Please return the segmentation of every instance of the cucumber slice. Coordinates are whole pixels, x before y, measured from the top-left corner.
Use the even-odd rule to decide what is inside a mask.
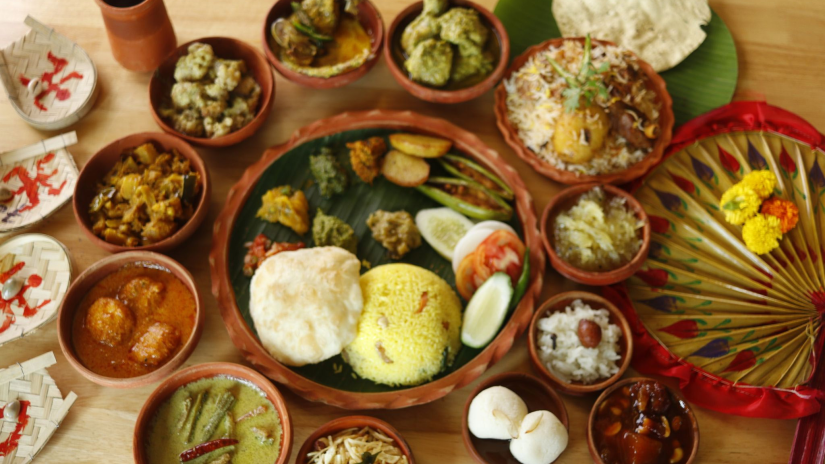
[[[477,290],[470,300],[465,310],[462,324],[461,339],[464,344],[473,348],[483,348],[495,337],[502,325],[507,315],[510,302],[514,292],[510,277],[505,272],[497,272],[484,282]]]
[[[530,248],[526,246],[523,261],[523,267],[522,272],[517,282],[509,310],[515,309],[525,293],[529,283],[531,267],[530,266]]]
[[[473,223],[465,216],[447,207],[420,210],[416,215],[415,223],[425,241],[443,257],[448,260],[452,261],[455,248],[459,240],[473,227]]]

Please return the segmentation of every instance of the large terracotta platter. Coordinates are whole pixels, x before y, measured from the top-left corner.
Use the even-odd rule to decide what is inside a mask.
[[[210,259],[213,292],[216,296],[230,337],[250,363],[274,380],[285,385],[305,398],[349,409],[401,408],[433,401],[473,381],[510,349],[514,340],[528,325],[543,282],[544,264],[532,200],[517,172],[477,137],[443,120],[407,112],[377,111],[345,113],[316,122],[297,131],[287,143],[268,149],[259,161],[250,167],[229,193],[223,210],[215,223],[212,249]],[[312,216],[318,208],[341,218],[351,225],[359,238],[358,257],[375,266],[391,262],[382,246],[372,238],[364,220],[375,209],[396,210],[403,209],[414,215],[421,209],[441,206],[412,189],[400,187],[380,177],[370,186],[359,181],[353,182],[344,194],[330,199],[323,198],[313,182],[308,167],[308,158],[322,147],[331,146],[348,168],[345,143],[373,136],[384,136],[397,131],[413,132],[448,138],[454,142],[452,152],[473,158],[507,182],[515,193],[514,209],[516,213],[511,222],[530,248],[531,272],[530,286],[524,296],[494,340],[482,351],[462,347],[452,366],[428,383],[413,387],[390,387],[357,377],[339,356],[318,364],[296,368],[282,365],[269,355],[258,339],[248,309],[250,280],[242,274],[244,244],[262,232],[275,241],[303,241],[311,245],[309,236],[301,237],[285,227],[255,218],[263,193],[272,188],[287,184],[305,191]],[[427,268],[454,285],[454,277],[450,264],[426,244],[406,256],[402,261]]]

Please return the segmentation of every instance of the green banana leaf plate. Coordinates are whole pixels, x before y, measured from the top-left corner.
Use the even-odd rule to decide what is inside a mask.
[[[738,75],[738,65],[736,48],[731,34],[723,20],[713,11],[711,21],[704,28],[707,36],[702,45],[677,66],[660,74],[667,83],[667,89],[673,100],[673,109],[677,126],[699,115],[730,102],[735,91]],[[504,25],[510,39],[511,59],[521,54],[529,47],[553,38],[562,37],[552,13],[552,0],[499,0],[495,8],[494,12]]]
[[[541,288],[544,264],[532,200],[517,173],[477,137],[443,120],[425,117],[413,112],[378,111],[346,113],[316,122],[296,132],[287,143],[267,150],[259,161],[248,169],[242,178],[230,191],[225,205],[215,225],[210,259],[213,289],[221,307],[221,313],[233,342],[253,365],[274,380],[287,386],[305,398],[349,409],[401,408],[435,400],[475,379],[509,350],[514,340],[528,325]],[[531,277],[527,292],[493,341],[484,349],[461,348],[453,364],[428,383],[413,387],[390,387],[357,377],[340,355],[318,364],[299,367],[286,366],[277,362],[261,345],[249,313],[249,278],[242,273],[245,244],[262,232],[274,241],[303,242],[312,247],[311,233],[301,237],[285,226],[267,222],[255,217],[263,194],[275,186],[290,185],[306,192],[311,217],[320,207],[325,213],[337,216],[352,226],[359,239],[357,256],[372,267],[391,262],[385,249],[373,239],[366,225],[366,218],[376,210],[405,210],[413,215],[422,209],[442,206],[414,189],[401,187],[379,176],[371,186],[362,182],[349,170],[350,185],[344,194],[328,198],[322,197],[309,171],[309,157],[324,147],[332,148],[344,166],[350,168],[346,143],[374,136],[385,136],[398,131],[422,133],[453,140],[453,153],[471,157],[506,182],[515,193],[514,213],[511,223],[531,250]],[[429,269],[455,286],[451,264],[425,243],[404,257],[402,261]]]

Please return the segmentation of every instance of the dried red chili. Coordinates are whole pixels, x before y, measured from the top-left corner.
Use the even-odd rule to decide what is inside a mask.
[[[224,439],[222,438],[203,443],[181,453],[179,457],[181,462],[187,462],[214,451],[222,448],[235,445],[240,442],[236,439]]]

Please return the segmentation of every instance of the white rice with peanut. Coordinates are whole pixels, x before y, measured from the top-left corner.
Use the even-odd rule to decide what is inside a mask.
[[[575,164],[563,161],[554,148],[553,137],[560,116],[565,112],[563,92],[569,86],[563,77],[554,70],[547,58],[553,59],[572,74],[578,74],[581,67],[584,46],[577,41],[567,40],[559,47],[552,47],[533,56],[509,78],[503,81],[507,94],[506,99],[508,119],[517,132],[523,144],[552,166],[582,175],[600,175],[623,170],[645,158],[651,149],[637,149],[630,146],[624,138],[611,129],[602,149],[585,163]],[[659,105],[653,101],[657,98],[653,90],[648,90],[645,83],[647,79],[639,70],[636,58],[628,51],[615,46],[605,46],[596,43],[592,45],[591,58],[595,69],[608,62],[609,68],[606,74],[617,80],[623,79],[617,71],[630,68],[640,78],[639,85],[634,85],[632,94],[623,99],[634,107],[645,107],[652,122],[658,122]],[[596,96],[593,103],[605,109],[617,98],[612,91],[612,87],[608,87],[612,98],[606,101],[603,96]]]
[[[617,362],[620,358],[620,349],[618,342],[622,334],[620,327],[609,322],[609,312],[605,309],[594,309],[577,298],[563,311],[559,311],[538,320],[538,341],[539,357],[547,368],[557,377],[566,382],[576,381],[588,384],[610,377],[620,371]],[[581,320],[589,320],[596,323],[601,329],[601,340],[595,348],[588,348],[582,345],[578,335],[578,327]]]

